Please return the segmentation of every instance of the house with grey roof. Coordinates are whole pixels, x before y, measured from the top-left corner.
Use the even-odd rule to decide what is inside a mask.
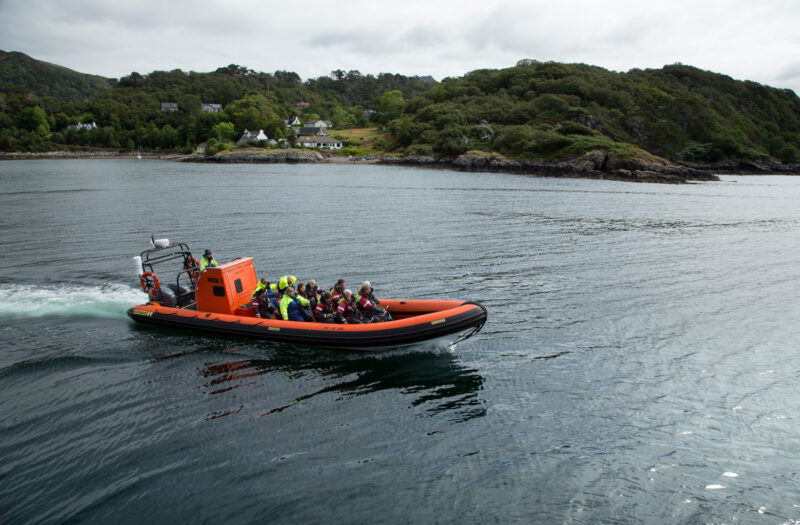
[[[221,104],[211,103],[202,103],[201,106],[201,111],[206,112],[217,113],[222,111],[222,106]]]
[[[241,138],[237,141],[236,145],[241,145],[253,141],[267,141],[269,140],[267,136],[263,131],[263,129],[259,129],[258,131],[248,131],[246,128]]]
[[[303,127],[296,131],[298,135],[302,135],[313,136],[313,135],[320,136],[327,136],[328,133],[325,127]]]
[[[306,123],[306,127],[328,128],[332,127],[332,123],[330,121],[317,119]]]
[[[314,148],[336,150],[342,149],[343,145],[341,140],[328,136],[318,136],[301,136],[296,139],[295,144],[298,147]]]

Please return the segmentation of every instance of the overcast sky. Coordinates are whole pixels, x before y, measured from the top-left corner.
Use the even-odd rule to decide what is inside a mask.
[[[438,80],[448,76],[460,76],[475,69],[509,67],[522,58],[585,63],[623,72],[633,68],[656,68],[676,62],[800,92],[800,3],[796,0],[672,0],[659,2],[643,0],[548,0],[477,2],[466,0],[408,0],[400,2],[341,0],[329,1],[179,0],[0,0],[0,50],[16,51],[82,72],[118,78],[134,71],[144,74],[156,70],[209,71],[233,63],[259,71],[292,70],[305,79],[325,75],[338,68],[376,74],[382,72],[432,76]]]

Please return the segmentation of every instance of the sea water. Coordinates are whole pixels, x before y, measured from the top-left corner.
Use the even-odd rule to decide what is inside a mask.
[[[7,523],[73,522],[466,523],[654,523],[792,523],[800,518],[800,402],[797,395],[800,337],[800,179],[789,177],[722,177],[722,182],[672,186],[376,166],[316,165],[203,165],[150,161],[74,161],[0,162],[0,521]],[[471,299],[487,305],[489,318],[481,333],[453,348],[437,341],[379,355],[334,351],[136,326],[124,312],[144,299],[129,260],[147,248],[151,235],[187,242],[197,254],[210,247],[219,261],[253,256],[259,276],[275,279],[288,273],[329,286],[343,276],[351,289],[370,279],[379,297]]]

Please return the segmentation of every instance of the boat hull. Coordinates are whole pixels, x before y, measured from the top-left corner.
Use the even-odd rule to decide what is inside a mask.
[[[138,323],[286,343],[332,348],[362,349],[367,350],[401,346],[460,333],[467,332],[471,335],[480,330],[487,318],[487,311],[480,303],[456,301],[426,300],[381,300],[381,306],[388,307],[394,320],[381,323],[361,324],[334,324],[277,320],[166,307],[154,303],[136,306],[128,310],[128,315]]]

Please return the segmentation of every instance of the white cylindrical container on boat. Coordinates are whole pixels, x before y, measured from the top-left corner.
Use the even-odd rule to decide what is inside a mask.
[[[154,242],[156,248],[164,248],[168,246],[169,246],[169,239],[164,238],[162,239],[155,239]]]
[[[132,259],[135,270],[135,273],[138,278],[143,272],[142,269],[142,261],[141,256],[133,256]]]

